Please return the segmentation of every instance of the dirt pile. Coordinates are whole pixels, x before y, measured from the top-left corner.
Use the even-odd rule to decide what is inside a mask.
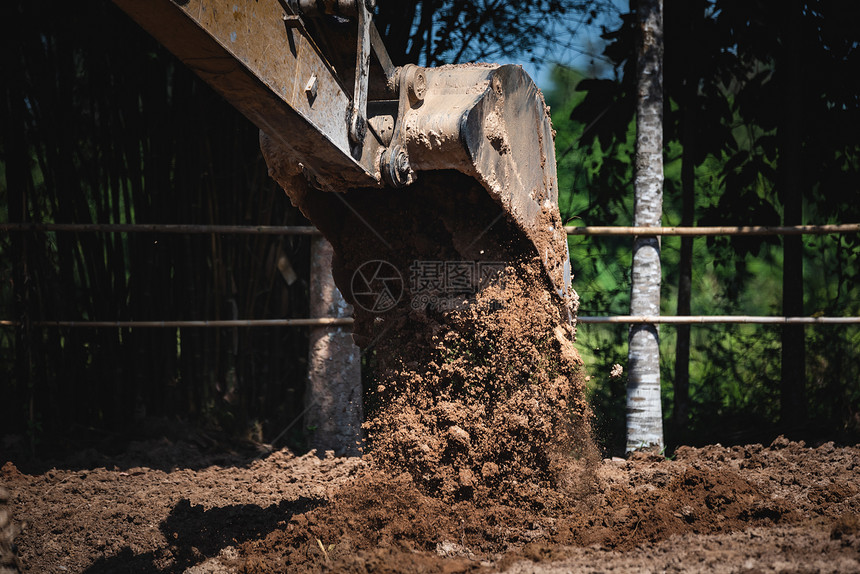
[[[580,362],[571,342],[573,330],[557,300],[547,292],[539,260],[526,258],[503,268],[474,294],[460,294],[448,309],[418,306],[385,316],[387,321],[403,320],[394,344],[381,340],[376,348],[377,378],[371,391],[371,417],[366,425],[370,443],[368,465],[354,482],[337,492],[328,505],[294,518],[286,528],[271,533],[263,540],[244,544],[239,553],[248,557],[241,572],[314,571],[323,564],[335,571],[377,571],[397,561],[398,571],[457,572],[480,568],[482,561],[529,542],[546,516],[560,517],[582,501],[582,495],[595,488],[593,452]]]
[[[324,505],[292,519],[286,527],[272,532],[264,539],[241,545],[241,572],[255,573],[287,570],[305,572],[334,571],[359,572],[467,572],[482,569],[493,571],[544,571],[534,563],[569,563],[590,572],[615,561],[622,572],[635,572],[650,564],[657,570],[696,571],[734,571],[751,562],[764,566],[791,550],[795,558],[827,551],[828,558],[818,572],[838,572],[860,564],[857,512],[860,508],[860,489],[853,484],[860,455],[858,448],[836,448],[830,444],[814,449],[780,439],[768,448],[761,445],[728,448],[680,449],[675,460],[643,453],[628,459],[606,460],[596,468],[588,494],[573,499],[558,490],[543,490],[542,508],[489,500],[450,502],[424,494],[407,473],[395,478],[368,468]],[[649,555],[635,559],[626,551],[649,548]],[[737,544],[736,549],[722,548],[721,544]],[[707,549],[711,542],[723,550]],[[688,554],[698,562],[684,561]],[[744,549],[755,548],[754,556]]]

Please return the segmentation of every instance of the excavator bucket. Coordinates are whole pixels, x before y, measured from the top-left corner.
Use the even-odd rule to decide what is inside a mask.
[[[423,100],[409,106],[395,122],[402,133],[393,147],[392,171],[402,169],[401,181],[379,189],[342,188],[306,173],[300,175],[300,164],[263,131],[260,142],[271,173],[297,205],[334,245],[336,253],[345,254],[358,246],[360,253],[338,258],[334,264],[348,267],[334,275],[343,292],[363,309],[372,306],[355,298],[354,275],[366,261],[392,262],[398,258],[394,248],[407,254],[394,268],[405,279],[420,261],[469,261],[479,265],[510,260],[511,252],[524,253],[523,241],[542,261],[547,280],[570,313],[571,321],[576,309],[576,297],[570,287],[571,277],[566,235],[558,213],[558,192],[552,128],[543,96],[520,66],[459,65],[425,69],[426,87]],[[383,286],[368,286],[373,293],[382,293]],[[443,251],[437,247],[447,242],[452,248]],[[430,241],[436,249],[421,249]],[[476,200],[477,189],[487,196]],[[490,234],[493,226],[505,229]],[[399,232],[408,228],[411,238]],[[429,235],[423,227],[435,227]],[[382,179],[396,180],[396,174]]]
[[[566,235],[558,215],[558,191],[553,132],[542,94],[521,67],[512,65],[497,67],[465,65],[427,70],[427,93],[423,104],[406,112],[404,138],[415,168],[421,170],[455,169],[477,180],[531,243],[543,261],[547,274],[559,297],[566,300],[572,297],[570,286],[571,277]]]
[[[578,303],[572,288],[566,235],[558,214],[558,190],[551,121],[541,93],[520,66],[472,64],[424,68],[413,65],[393,67],[372,20],[373,1],[349,0],[113,0],[261,128],[261,147],[272,174],[294,202],[334,245],[333,273],[342,292],[356,306],[357,331],[397,303],[419,308],[429,293],[466,288],[464,277],[470,277],[473,285],[489,276],[487,270],[509,263],[516,257],[533,256],[541,260],[548,288],[567,310],[572,325]],[[421,290],[431,284],[436,290]]]

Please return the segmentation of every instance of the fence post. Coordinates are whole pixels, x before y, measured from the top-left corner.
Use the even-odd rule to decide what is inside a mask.
[[[339,455],[355,455],[359,453],[358,443],[361,439],[363,416],[360,350],[353,342],[351,326],[318,326],[311,328],[309,338],[308,377],[305,398],[305,429],[309,437],[309,446],[321,454],[328,449]],[[311,240],[311,250],[310,313],[312,318],[327,317],[337,318],[352,317],[352,308],[344,299],[333,280],[331,266],[333,250],[331,244],[321,236],[314,236]]]

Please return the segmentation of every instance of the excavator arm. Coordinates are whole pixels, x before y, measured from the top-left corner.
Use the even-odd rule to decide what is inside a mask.
[[[343,226],[332,220],[331,193],[355,198],[365,190],[404,195],[425,174],[456,171],[477,182],[517,232],[541,258],[548,282],[574,318],[577,300],[570,286],[570,268],[566,236],[558,214],[558,191],[552,127],[542,95],[521,67],[471,64],[425,68],[414,65],[393,66],[372,20],[373,0],[113,0],[121,8],[261,129],[261,145],[272,175],[283,186],[293,201],[337,248],[344,243]],[[369,252],[368,259],[383,258]],[[365,212],[361,220],[373,219]]]

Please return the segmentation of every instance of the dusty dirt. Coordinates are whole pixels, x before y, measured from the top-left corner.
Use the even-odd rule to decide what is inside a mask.
[[[11,461],[3,465],[0,480],[11,492],[10,509],[25,528],[15,541],[26,572],[498,572],[659,572],[860,572],[860,446],[837,447],[830,443],[812,448],[780,438],[768,446],[680,448],[672,460],[649,454],[599,462],[586,495],[578,498],[555,497],[542,508],[502,503],[449,502],[423,494],[408,474],[393,476],[375,471],[358,458],[321,458],[278,451],[259,458],[227,453],[210,454],[196,444],[164,441],[135,444],[124,456],[109,458],[92,453],[55,463],[53,470],[21,472]]]

